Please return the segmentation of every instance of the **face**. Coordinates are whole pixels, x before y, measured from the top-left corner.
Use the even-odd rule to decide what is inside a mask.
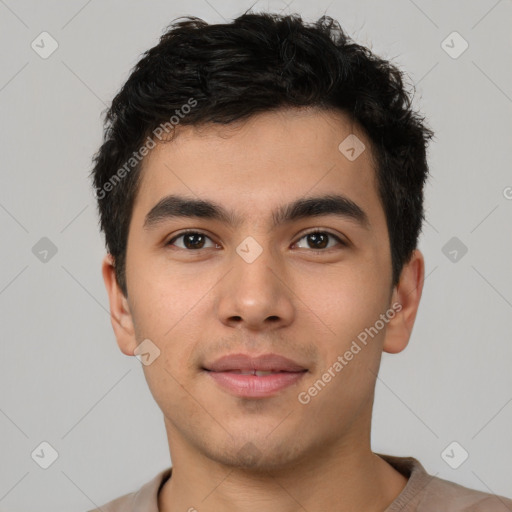
[[[290,467],[302,458],[328,450],[343,450],[368,444],[373,393],[382,350],[400,351],[408,341],[398,326],[404,313],[391,308],[398,295],[392,288],[391,256],[385,215],[377,191],[376,178],[368,138],[342,114],[315,110],[283,110],[261,114],[235,125],[180,127],[179,135],[173,142],[158,145],[145,160],[141,184],[134,206],[128,239],[126,266],[128,297],[117,302],[115,329],[120,348],[128,355],[146,338],[160,352],[153,362],[143,367],[151,393],[164,414],[171,452],[185,449],[223,464],[265,469]],[[337,146],[353,133],[367,148],[355,159],[346,156]],[[110,288],[111,306],[122,295],[114,283]],[[260,368],[274,373],[267,375],[243,375],[239,373]]]

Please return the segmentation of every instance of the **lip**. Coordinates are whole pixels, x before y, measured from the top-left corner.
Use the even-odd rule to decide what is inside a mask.
[[[209,377],[224,390],[235,396],[247,398],[263,398],[272,396],[302,379],[307,369],[288,358],[275,354],[266,354],[255,357],[239,353],[224,356],[203,368]],[[260,372],[271,372],[273,373],[259,376],[255,374],[239,373],[243,372]]]
[[[207,375],[211,377],[222,389],[233,395],[244,398],[266,398],[274,395],[302,379],[306,371],[298,372],[277,372],[270,375],[262,376],[237,374],[232,372],[216,372],[206,371]]]
[[[254,357],[247,354],[239,353],[235,353],[224,356],[214,361],[213,363],[205,365],[204,369],[214,372],[220,372],[240,370],[245,371],[249,371],[253,370],[264,371],[295,372],[301,372],[307,369],[298,363],[281,355],[270,353]]]

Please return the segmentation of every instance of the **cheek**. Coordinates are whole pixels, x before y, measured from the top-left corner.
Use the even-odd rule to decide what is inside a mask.
[[[322,397],[316,402],[333,411],[334,416],[346,414],[366,401],[372,394],[381,356],[385,329],[372,330],[382,314],[387,310],[389,290],[385,280],[387,273],[380,271],[374,259],[368,257],[366,261],[360,259],[357,264],[337,268],[304,281],[299,297],[308,297],[304,301],[307,305],[305,319],[311,317],[320,328],[313,330],[316,345],[321,356],[321,363],[315,371],[315,382],[324,378],[329,381],[323,389],[320,382],[315,386],[324,390],[320,393]],[[306,330],[312,331],[311,324]],[[320,325],[317,318],[321,319]]]
[[[313,275],[303,280],[298,295],[305,304],[307,316],[314,314],[316,323],[321,320],[325,331],[329,337],[337,340],[338,348],[343,348],[343,344],[355,337],[363,330],[373,324],[386,309],[389,292],[387,285],[382,278],[387,276],[378,270],[374,262],[367,265],[352,265]]]
[[[155,400],[163,411],[185,409],[186,404],[190,401],[190,396],[185,390],[191,388],[191,380],[195,375],[191,370],[191,355],[196,349],[196,345],[200,337],[200,322],[194,321],[196,310],[183,300],[174,301],[174,297],[155,290],[146,290],[147,296],[153,291],[158,300],[148,300],[141,305],[137,311],[137,322],[141,331],[141,339],[149,338],[158,348],[159,354],[151,364],[142,366],[148,386]],[[176,413],[177,417],[182,413]]]
[[[131,276],[130,294],[134,299],[134,303],[131,307],[134,320],[141,334],[149,338],[153,336],[158,339],[167,337],[173,327],[186,313],[192,306],[188,303],[198,300],[190,286],[186,286],[178,279],[168,276],[157,266],[149,267],[149,259],[145,262],[140,264],[140,270],[133,270]]]

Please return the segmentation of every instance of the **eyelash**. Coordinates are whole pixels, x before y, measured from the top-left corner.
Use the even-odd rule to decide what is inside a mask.
[[[309,235],[318,233],[321,234],[325,234],[333,238],[338,242],[340,246],[347,247],[348,243],[344,242],[341,238],[334,234],[329,231],[319,228],[315,228],[303,234],[293,245],[297,244],[301,240]],[[180,238],[190,234],[196,234],[201,235],[209,239],[216,244],[207,234],[201,231],[193,230],[187,230],[175,236],[171,239],[164,245],[168,246],[172,246],[174,242]],[[308,249],[311,251],[321,252],[325,252],[333,248],[332,246],[331,248],[321,249]],[[197,252],[202,249],[188,249],[184,248],[183,250],[190,252]],[[180,246],[176,249],[182,249]]]

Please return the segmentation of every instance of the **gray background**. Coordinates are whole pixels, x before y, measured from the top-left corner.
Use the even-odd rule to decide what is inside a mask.
[[[98,230],[94,199],[87,175],[102,134],[101,114],[144,50],[154,45],[168,23],[181,15],[196,15],[212,23],[230,19],[247,9],[252,2],[200,0],[175,1],[30,1],[0,0],[0,78],[1,154],[0,221],[2,240],[0,279],[1,348],[0,369],[0,511],[53,511],[86,510],[138,488],[170,463],[162,415],[149,393],[139,361],[120,353],[111,328],[107,297],[99,269],[105,247]],[[437,137],[430,149],[431,178],[427,188],[427,218],[420,246],[426,257],[426,278],[423,298],[410,345],[402,354],[384,356],[375,397],[373,451],[417,457],[430,473],[483,491],[512,496],[512,341],[512,234],[511,114],[512,110],[512,5],[509,0],[455,1],[317,1],[261,1],[254,9],[299,13],[310,22],[325,12],[337,19],[352,37],[405,69],[417,87],[416,106],[426,113]],[[42,469],[30,455],[45,440],[58,452],[58,459],[47,469]],[[452,469],[440,454],[454,440],[470,454],[458,469]],[[58,49],[45,60],[30,45],[45,30],[58,42]],[[455,30],[470,44],[457,59],[447,53],[442,43]],[[51,240],[58,252],[41,262],[32,249],[43,236]],[[452,53],[461,50],[461,40],[450,38],[446,42]],[[455,262],[452,245],[442,249],[453,236],[459,240]],[[469,251],[461,257],[461,242]],[[451,459],[461,457],[457,447]]]

